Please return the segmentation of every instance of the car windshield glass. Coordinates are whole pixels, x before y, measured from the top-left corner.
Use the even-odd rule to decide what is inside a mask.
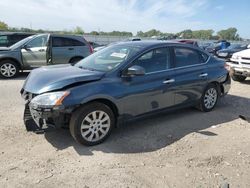
[[[107,47],[93,54],[82,60],[75,65],[76,66],[80,68],[99,71],[106,72],[110,71],[124,62],[129,58],[141,49],[138,47],[131,46],[125,45],[115,45],[113,46]]]
[[[33,38],[35,37],[33,36],[29,36],[31,37],[28,37],[16,43],[9,47],[12,49],[15,49],[21,46]]]

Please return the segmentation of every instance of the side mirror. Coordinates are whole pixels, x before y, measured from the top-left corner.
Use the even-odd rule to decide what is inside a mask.
[[[24,49],[28,51],[30,50],[31,46],[27,45],[24,45],[23,48]]]
[[[130,76],[131,77],[136,76],[140,76],[145,75],[145,69],[144,68],[140,66],[135,65],[131,67],[126,70],[128,71],[124,72],[126,73],[122,75],[126,76]]]

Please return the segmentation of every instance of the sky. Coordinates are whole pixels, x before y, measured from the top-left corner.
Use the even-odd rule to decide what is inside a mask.
[[[36,29],[63,30],[70,30],[78,26],[82,27],[85,32],[96,31],[111,31],[115,30],[122,31],[129,31],[135,33],[140,30],[145,31],[152,29],[156,29],[165,32],[179,32],[185,29],[199,30],[200,29],[212,29],[216,32],[222,29],[226,29],[230,27],[236,27],[241,37],[246,38],[250,38],[250,16],[249,12],[250,4],[250,0],[242,0],[238,1],[232,0],[0,0],[0,20],[5,22],[12,27],[26,27]]]

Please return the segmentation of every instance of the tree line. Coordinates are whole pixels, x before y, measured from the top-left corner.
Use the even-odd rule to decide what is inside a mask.
[[[138,31],[136,35],[138,37],[160,37],[164,39],[174,39],[178,38],[193,39],[215,40],[223,39],[228,40],[241,40],[236,28],[232,27],[227,29],[219,31],[216,34],[213,29],[203,30],[193,30],[189,29],[176,33],[166,33],[159,31],[161,30],[152,29],[148,31],[144,32],[142,31]],[[85,33],[83,29],[82,28],[78,26],[71,30],[56,31],[52,31],[39,29],[22,28],[10,27],[5,23],[1,21],[0,22],[0,30],[6,31],[17,32],[41,33],[47,33],[70,34],[84,34],[99,35],[120,36],[132,37],[133,33],[132,32],[122,31],[114,31],[110,32],[98,31],[92,31],[89,33]]]

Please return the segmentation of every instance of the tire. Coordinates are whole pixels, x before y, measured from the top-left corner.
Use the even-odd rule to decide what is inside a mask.
[[[69,62],[71,65],[75,65],[77,63],[84,58],[82,57],[76,57],[72,58]]]
[[[20,68],[19,67],[17,63],[11,60],[5,60],[0,62],[0,77],[3,78],[7,79],[8,78],[13,78],[18,76]]]
[[[85,145],[90,146],[96,145],[101,143],[106,139],[108,138],[113,128],[115,123],[115,119],[113,111],[106,105],[102,103],[94,102],[85,105],[76,110],[72,115],[69,126],[71,135],[75,140],[81,144]]]
[[[200,100],[199,109],[204,112],[208,112],[212,110],[213,110],[217,103],[219,98],[219,91],[218,87],[214,84],[209,84],[204,91]]]
[[[246,76],[238,75],[232,75],[232,79],[235,81],[243,82],[246,78]]]

